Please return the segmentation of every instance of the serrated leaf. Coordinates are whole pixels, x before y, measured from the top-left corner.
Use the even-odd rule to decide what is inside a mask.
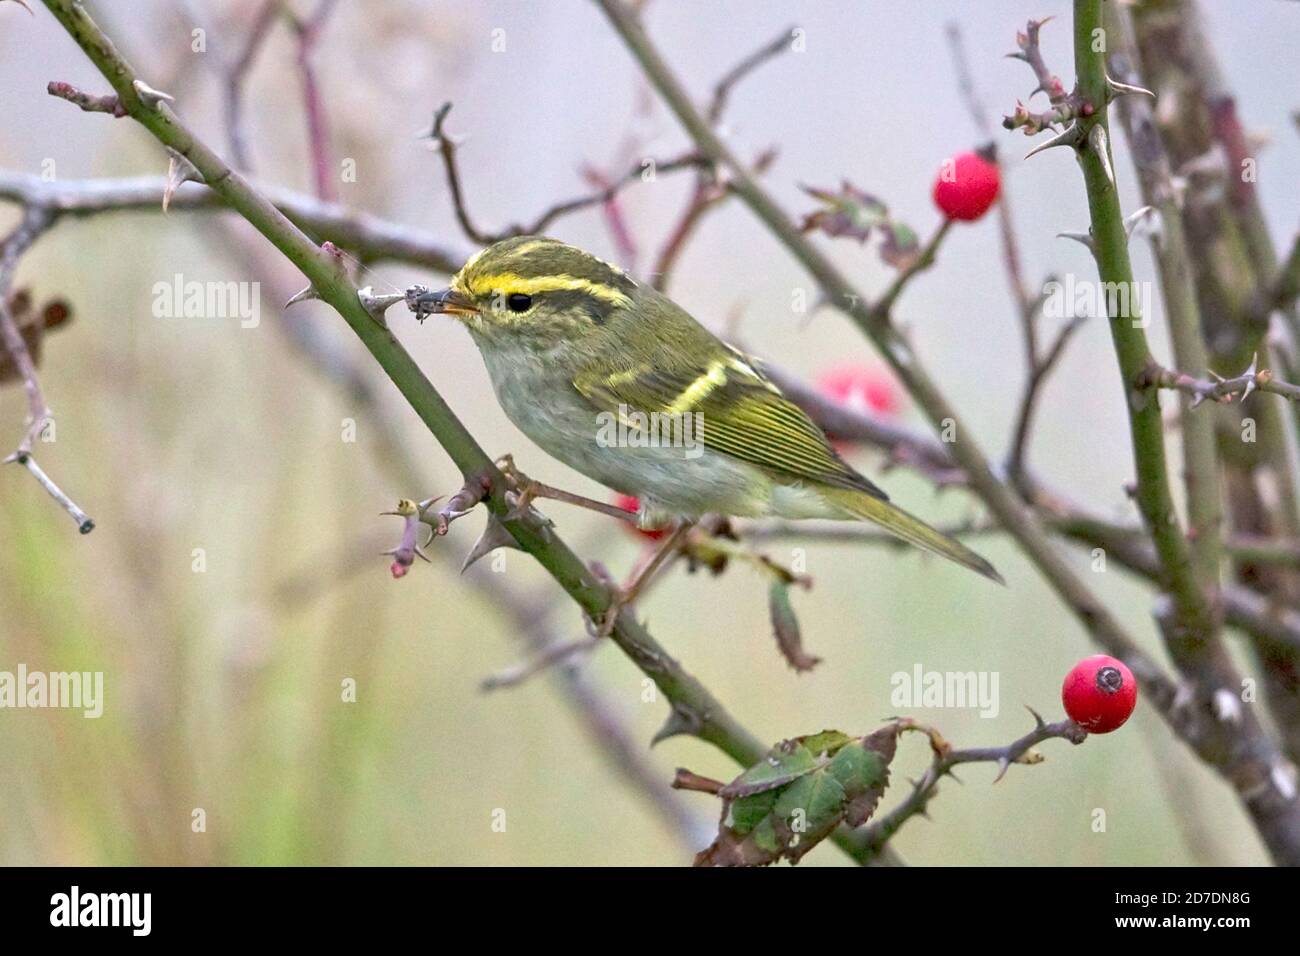
[[[769,586],[769,605],[770,615],[779,650],[792,668],[799,673],[810,670],[820,662],[820,658],[807,653],[802,646],[801,632],[790,599],[788,582],[775,578]]]
[[[782,791],[773,808],[772,817],[789,834],[785,856],[795,863],[830,833],[841,820],[847,795],[844,788],[829,770],[823,769],[803,777]]]
[[[831,766],[839,765],[832,771],[844,786],[849,798],[845,810],[845,822],[852,827],[860,826],[871,817],[888,785],[890,764],[896,752],[898,730],[895,725],[890,725],[840,750],[831,761]]]
[[[727,799],[736,799],[780,787],[817,768],[818,759],[795,738],[774,746],[761,761],[748,769],[720,791],[720,795]]]
[[[702,866],[751,866],[771,864],[784,857],[795,864],[843,821],[855,827],[869,819],[888,784],[888,769],[895,752],[899,727],[895,722],[863,738],[853,738],[832,729],[778,743],[762,760],[718,793],[725,800],[718,834],[712,844],[696,856],[695,864]]]

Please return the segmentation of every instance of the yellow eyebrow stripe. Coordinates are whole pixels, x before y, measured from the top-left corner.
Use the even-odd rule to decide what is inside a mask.
[[[610,286],[567,274],[525,277],[511,272],[473,277],[470,291],[479,298],[494,293],[505,295],[520,294],[530,295],[554,291],[582,291],[603,301],[622,306],[630,304],[629,296]]]
[[[666,411],[671,414],[680,414],[688,411],[704,399],[714,390],[725,385],[727,381],[726,362],[716,361],[709,366],[707,371],[689,385],[667,406]]]

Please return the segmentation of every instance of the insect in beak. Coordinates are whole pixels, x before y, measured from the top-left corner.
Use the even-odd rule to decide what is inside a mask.
[[[477,314],[478,310],[471,298],[464,293],[454,288],[432,291],[420,286],[416,286],[407,291],[407,305],[421,322],[428,314],[443,314],[460,315]]]

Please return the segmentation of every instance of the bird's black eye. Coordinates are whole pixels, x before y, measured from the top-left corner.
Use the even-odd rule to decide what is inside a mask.
[[[509,294],[506,300],[506,305],[511,312],[518,313],[528,312],[532,305],[532,297],[526,294],[519,293]]]

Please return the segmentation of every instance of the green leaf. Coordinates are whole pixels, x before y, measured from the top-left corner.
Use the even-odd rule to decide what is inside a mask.
[[[728,817],[730,828],[738,834],[747,834],[756,828],[762,820],[770,814],[778,798],[777,791],[766,791],[735,800],[729,807]]]
[[[794,863],[814,847],[839,824],[847,795],[845,789],[829,770],[823,769],[800,779],[782,791],[774,806],[772,816],[781,823],[789,836],[785,855]]]
[[[710,846],[696,856],[696,865],[731,866],[766,865],[784,858],[795,864],[843,822],[855,827],[869,819],[888,785],[888,767],[895,753],[899,725],[890,724],[863,738],[854,738],[833,729],[780,742],[760,761],[718,792],[724,802],[718,835]]]
[[[810,772],[818,767],[818,759],[797,739],[782,742],[771,749],[764,759],[747,770],[720,791],[720,795],[728,799],[736,799],[784,786],[801,776]]]
[[[841,732],[833,730],[825,730],[819,733],[798,738],[803,746],[809,751],[815,755],[825,754],[829,756],[855,739]]]

